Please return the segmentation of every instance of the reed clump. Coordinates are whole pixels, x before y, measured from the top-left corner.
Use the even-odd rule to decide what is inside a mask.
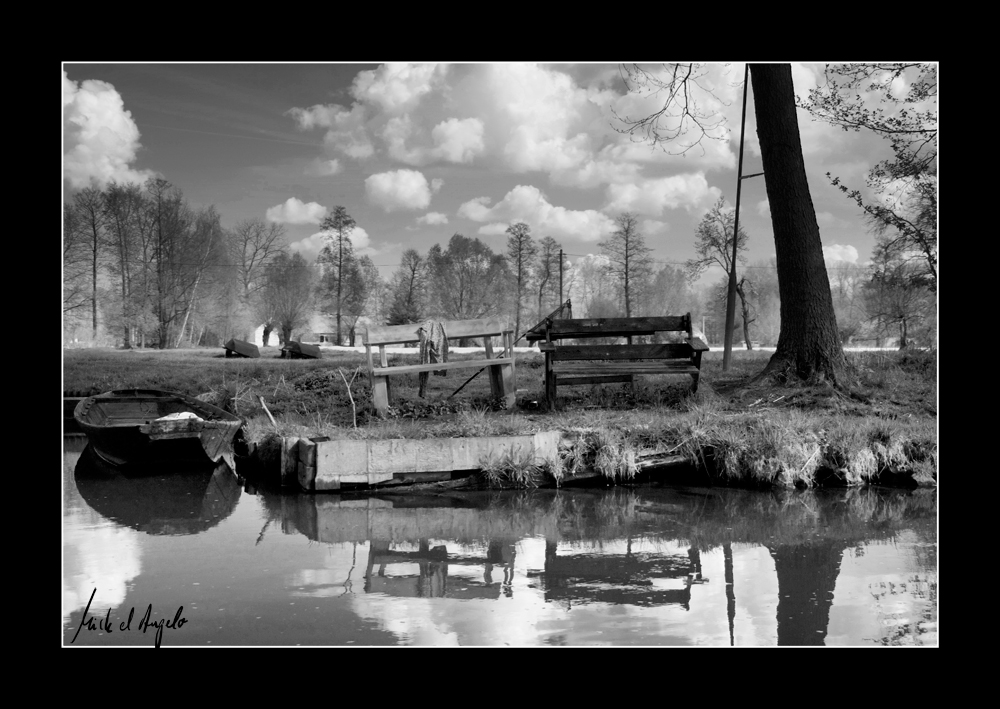
[[[516,447],[498,455],[491,454],[480,461],[481,474],[484,481],[489,488],[537,488],[544,479],[543,467],[536,460],[533,451],[520,447]]]

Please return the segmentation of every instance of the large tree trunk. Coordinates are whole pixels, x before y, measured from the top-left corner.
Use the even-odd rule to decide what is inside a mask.
[[[831,291],[823,256],[821,239],[806,175],[797,120],[791,70],[789,64],[753,64],[750,68],[761,153],[775,242],[780,301],[780,333],[776,350],[763,373],[782,377],[791,374],[807,380],[837,382],[839,372],[846,364],[839,340]]]

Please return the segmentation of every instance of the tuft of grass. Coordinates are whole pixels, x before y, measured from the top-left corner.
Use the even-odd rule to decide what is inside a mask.
[[[481,475],[490,488],[536,488],[543,479],[542,467],[537,464],[532,451],[522,448],[516,448],[499,455],[491,454],[480,461]]]

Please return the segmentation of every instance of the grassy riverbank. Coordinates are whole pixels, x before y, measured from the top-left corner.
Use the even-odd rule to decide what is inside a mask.
[[[253,443],[273,435],[340,438],[417,438],[521,434],[547,430],[563,430],[566,444],[554,475],[585,468],[596,469],[618,482],[633,479],[643,458],[677,453],[696,460],[718,479],[739,484],[809,486],[820,483],[861,484],[903,475],[924,486],[937,482],[937,353],[847,352],[855,396],[847,397],[823,387],[757,388],[745,386],[763,367],[770,353],[735,351],[730,371],[722,372],[722,353],[706,353],[699,393],[691,397],[688,377],[643,377],[634,390],[627,384],[560,388],[560,411],[544,412],[543,358],[536,352],[517,352],[518,409],[501,411],[492,402],[485,372],[454,394],[472,372],[429,377],[427,398],[418,398],[416,374],[393,378],[393,409],[387,421],[372,417],[363,354],[346,350],[324,351],[322,360],[281,360],[278,347],[266,347],[258,359],[226,359],[218,348],[157,351],[146,350],[64,349],[63,395],[87,395],[118,388],[159,388],[197,395],[211,392],[247,421],[246,436]],[[526,462],[513,461],[492,470],[495,477],[523,475]],[[390,355],[392,362],[416,358],[412,353]],[[454,359],[476,356],[456,352]]]

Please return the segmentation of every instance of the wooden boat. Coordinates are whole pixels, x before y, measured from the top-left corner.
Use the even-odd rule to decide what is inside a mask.
[[[317,359],[321,358],[320,348],[316,345],[310,345],[295,341],[289,341],[283,346],[281,351],[283,358],[313,358]]]
[[[260,358],[259,349],[255,344],[240,340],[235,339],[231,339],[225,343],[224,347],[226,351],[226,357],[235,357]]]
[[[155,390],[134,389],[113,391],[85,398],[74,409],[74,420],[88,438],[96,454],[114,465],[146,465],[155,461],[192,460],[207,460],[217,463],[222,459],[235,470],[233,447],[234,439],[243,424],[240,418],[218,407],[184,394]]]

